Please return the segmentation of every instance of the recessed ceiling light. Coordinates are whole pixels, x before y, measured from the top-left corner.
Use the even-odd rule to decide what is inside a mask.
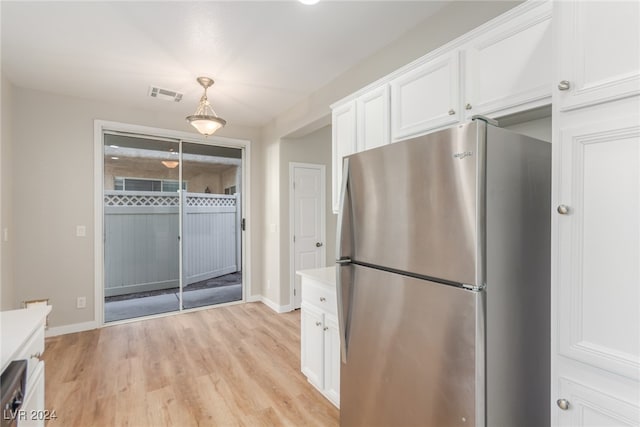
[[[120,158],[118,157],[111,157],[112,160],[117,160]]]
[[[115,145],[110,145],[110,147],[115,149],[120,148],[119,146]]]
[[[313,5],[319,2],[319,0],[299,0],[302,4],[309,5]]]

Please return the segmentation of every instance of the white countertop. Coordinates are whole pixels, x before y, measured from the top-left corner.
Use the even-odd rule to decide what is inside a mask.
[[[306,277],[334,287],[336,286],[336,266],[331,266],[317,269],[298,270],[300,271],[295,272],[302,277]]]
[[[44,323],[44,319],[51,310],[52,307],[48,305],[39,305],[24,309],[13,310],[0,312],[0,352],[2,372],[11,361],[16,357],[21,347],[34,331]]]

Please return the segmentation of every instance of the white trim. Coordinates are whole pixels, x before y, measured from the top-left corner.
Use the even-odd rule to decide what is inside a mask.
[[[68,334],[86,331],[96,329],[100,326],[96,321],[90,321],[88,322],[77,323],[54,327],[49,327],[45,332],[45,337],[51,337]]]
[[[260,296],[258,301],[262,302],[264,304],[274,311],[280,314],[292,311],[291,304],[283,306],[281,306],[277,304],[268,298],[263,296]]]
[[[247,224],[251,224],[250,219],[251,166],[250,155],[251,140],[239,139],[217,136],[206,137],[187,132],[101,120],[94,120],[94,287],[94,321],[77,325],[94,325],[80,331],[104,326],[104,282],[103,213],[103,179],[104,175],[103,164],[103,133],[107,131],[130,133],[162,138],[174,138],[178,141],[236,148],[243,150],[242,161],[242,212]],[[248,301],[247,295],[251,295],[252,290],[251,277],[251,259],[250,255],[251,235],[250,228],[248,225],[243,235],[242,246],[243,301]],[[62,333],[77,332],[72,325],[53,328],[54,330],[71,331]],[[187,312],[194,309],[182,309],[169,314],[177,314]],[[132,319],[141,320],[149,317]]]
[[[321,228],[320,233],[323,244],[321,248],[320,266],[318,268],[322,267],[326,265],[326,165],[322,164],[317,164],[294,162],[289,162],[289,250],[290,289],[290,303],[287,307],[291,309],[296,309],[294,296],[295,276],[295,261],[294,226],[295,223],[294,218],[295,214],[294,203],[294,186],[295,168],[302,168],[315,169],[320,171],[321,188],[320,193],[321,214],[320,215]]]

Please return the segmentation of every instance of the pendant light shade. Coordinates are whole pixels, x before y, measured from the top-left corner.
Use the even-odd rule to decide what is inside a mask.
[[[207,89],[214,84],[214,80],[207,77],[198,77],[197,80],[200,85],[204,88],[204,93],[194,114],[186,117],[186,120],[203,135],[207,136],[211,135],[226,124],[225,120],[217,116],[210,104],[207,97]]]

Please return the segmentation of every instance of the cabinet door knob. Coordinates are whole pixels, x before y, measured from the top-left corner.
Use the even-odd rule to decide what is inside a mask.
[[[568,206],[562,204],[557,207],[557,212],[562,215],[566,215],[568,214],[570,210]]]
[[[325,330],[323,331],[326,331],[330,328],[327,327],[322,328]]]
[[[315,246],[318,247],[322,247],[323,245],[323,243],[321,242],[316,242]]]
[[[320,297],[320,301],[323,302],[327,301],[326,300],[326,298],[324,297]]]
[[[449,115],[455,115],[455,111],[454,109],[450,109],[448,112]]]
[[[570,89],[570,82],[567,80],[561,80],[558,85],[558,89],[562,91],[565,91]]]
[[[565,399],[558,399],[557,402],[556,401],[558,407],[562,410],[568,410],[570,406],[569,401]]]
[[[470,110],[472,109],[472,105],[469,103],[467,103],[465,107],[467,109],[465,110]]]
[[[317,321],[315,322],[316,326],[321,326],[321,322]]]

